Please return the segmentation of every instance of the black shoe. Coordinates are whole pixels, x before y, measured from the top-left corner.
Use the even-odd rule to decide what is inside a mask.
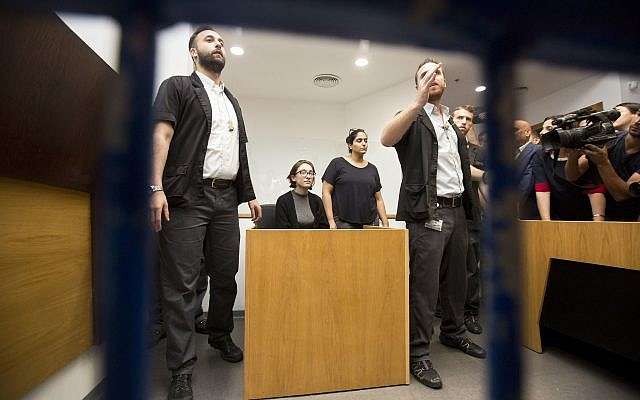
[[[191,374],[180,374],[172,376],[168,396],[168,400],[193,400],[193,393],[191,379]]]
[[[433,366],[430,360],[422,360],[420,361],[411,362],[410,366],[411,374],[422,384],[433,389],[442,389],[442,382],[440,377],[438,373]]]
[[[477,316],[471,315],[466,315],[464,321],[466,327],[468,331],[474,334],[481,334],[483,331],[482,327],[479,322]]]
[[[207,316],[205,312],[198,317],[197,316],[195,323],[195,331],[200,334],[209,334],[209,331],[207,327]]]
[[[152,348],[156,346],[160,341],[166,337],[166,331],[163,325],[154,325],[151,329],[147,334],[147,348]]]
[[[443,345],[458,349],[465,353],[474,357],[481,358],[486,358],[486,351],[480,346],[476,344],[467,337],[465,336],[453,336],[441,333],[439,337],[440,341]]]
[[[219,338],[213,339],[210,336],[208,340],[209,345],[215,349],[219,350],[222,359],[229,362],[235,363],[239,362],[243,360],[243,353],[241,349],[237,346],[233,342],[230,335],[226,335]]]

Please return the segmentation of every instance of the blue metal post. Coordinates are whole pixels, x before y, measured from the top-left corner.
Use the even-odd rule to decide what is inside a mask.
[[[518,231],[516,221],[517,186],[514,167],[515,143],[513,124],[515,101],[513,87],[513,66],[516,37],[505,35],[492,43],[484,62],[484,72],[487,85],[486,97],[488,146],[487,157],[490,181],[490,208],[486,215],[485,232],[486,276],[488,281],[489,323],[489,337],[488,356],[490,361],[489,378],[489,398],[503,400],[519,399],[521,395],[521,366],[519,296],[521,288],[520,275]]]
[[[147,360],[144,343],[146,308],[150,283],[149,275],[150,243],[151,233],[148,214],[148,192],[151,139],[151,104],[154,75],[155,49],[155,33],[150,4],[135,3],[120,20],[122,31],[120,85],[112,96],[112,114],[102,153],[97,205],[101,226],[95,227],[103,239],[99,253],[100,263],[104,269],[104,316],[102,324],[106,341],[106,398],[122,400],[129,399],[144,399],[147,382]]]

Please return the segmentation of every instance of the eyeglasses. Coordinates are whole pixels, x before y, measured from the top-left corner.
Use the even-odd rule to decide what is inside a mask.
[[[296,174],[298,174],[304,177],[308,176],[313,177],[315,176],[315,172],[313,171],[301,170],[296,172]]]

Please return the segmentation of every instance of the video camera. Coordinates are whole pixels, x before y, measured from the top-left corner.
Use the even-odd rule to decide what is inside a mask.
[[[618,136],[613,126],[613,122],[620,116],[620,112],[614,109],[606,111],[594,112],[589,107],[563,116],[552,120],[554,128],[541,136],[541,145],[546,149],[557,149],[561,147],[570,148],[583,148],[586,144],[603,145]],[[575,127],[582,121],[588,121],[587,125],[582,127]]]

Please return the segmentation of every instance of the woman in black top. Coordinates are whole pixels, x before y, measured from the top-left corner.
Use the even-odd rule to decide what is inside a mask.
[[[368,136],[363,129],[351,129],[346,139],[350,155],[346,157],[337,157],[331,161],[322,178],[323,182],[322,197],[330,228],[360,228],[364,225],[373,224],[377,214],[385,227],[389,226],[383,199],[380,192],[381,188],[380,178],[376,166],[363,159],[368,147]]]
[[[275,216],[277,228],[306,228],[313,229],[329,227],[321,199],[322,198],[308,191],[312,188],[315,181],[315,170],[313,165],[310,161],[304,160],[300,160],[293,165],[290,171],[288,178],[292,190],[280,196],[276,203],[276,212]]]

